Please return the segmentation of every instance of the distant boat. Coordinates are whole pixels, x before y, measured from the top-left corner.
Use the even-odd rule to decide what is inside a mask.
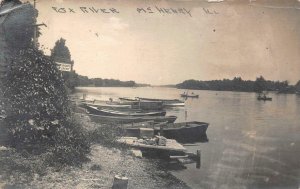
[[[272,98],[271,97],[267,97],[266,94],[261,95],[263,94],[259,94],[257,98],[257,100],[264,101],[272,101]]]
[[[143,112],[131,110],[132,111],[121,111],[109,109],[105,109],[96,107],[97,106],[86,105],[85,108],[87,109],[88,113],[91,113],[96,115],[113,116],[131,116],[135,117],[148,116],[164,116],[166,115],[166,111],[148,112]]]
[[[174,139],[178,141],[179,142],[186,143],[203,142],[207,142],[207,138],[206,131],[209,125],[208,123],[195,121],[193,122],[171,123],[163,123],[151,126],[152,125],[148,125],[148,127],[152,127],[154,130],[155,135],[158,135],[158,133],[163,136],[170,139]],[[137,126],[133,126],[135,127],[126,128],[127,135],[130,136],[139,136],[139,127]],[[141,124],[141,127],[145,127],[145,124]]]
[[[136,116],[107,116],[91,114],[88,114],[92,121],[102,123],[113,123],[120,124],[135,123],[151,121],[156,122],[163,122],[174,123],[177,118],[176,116],[140,116],[142,117]]]
[[[268,101],[272,101],[272,98],[270,97],[263,97],[259,96],[258,98],[257,96],[257,100]]]
[[[180,97],[187,98],[199,98],[199,95],[198,94],[194,94],[193,92],[190,94],[187,93],[189,92],[185,92],[179,96],[182,96]]]

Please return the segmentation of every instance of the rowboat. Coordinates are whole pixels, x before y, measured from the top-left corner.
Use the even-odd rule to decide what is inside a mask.
[[[184,101],[182,101],[178,99],[161,99],[149,98],[135,97],[138,99],[145,101],[151,101],[162,102],[163,107],[176,107],[185,106],[185,105]]]
[[[199,98],[199,95],[193,94],[194,93],[190,94],[184,93],[180,95],[181,97],[186,98]]]
[[[263,93],[261,94],[262,93],[258,94],[257,100],[268,101],[272,101],[272,98],[271,97],[267,97],[266,94]]]
[[[119,99],[122,105],[123,104],[129,104],[133,107],[132,108],[136,109],[151,110],[161,110],[163,107],[163,102],[161,101],[159,101],[143,100],[136,98],[135,99],[123,97]]]
[[[159,110],[163,109],[163,102],[159,101],[140,101],[142,100],[139,101],[137,106],[135,105],[131,107],[135,108],[139,108],[145,110]]]
[[[133,110],[131,107],[133,106],[130,105],[126,105],[110,104],[100,104],[96,103],[98,104],[90,103],[85,103],[85,105],[92,106],[99,108],[110,109],[125,110]],[[139,110],[137,109],[133,109],[135,110]]]
[[[139,102],[137,101],[129,101],[125,100],[127,101],[123,100],[120,99],[116,101],[114,100],[107,101],[106,104],[111,105],[138,105]]]
[[[99,108],[95,106],[87,105],[85,107],[89,113],[97,115],[112,116],[130,116],[134,117],[151,116],[164,116],[166,115],[166,111],[149,112],[145,112],[133,111],[134,110],[128,111],[121,111],[109,109]]]
[[[149,101],[160,101],[164,103],[165,104],[181,103],[183,103],[185,102],[178,99],[161,99],[151,98],[147,98],[137,97],[137,99]]]
[[[202,142],[207,142],[207,138],[206,131],[208,127],[209,124],[204,122],[199,122],[195,121],[193,122],[171,123],[162,123],[154,125],[148,124],[144,124],[140,126],[141,127],[152,127],[154,130],[154,134],[158,135],[159,134],[167,138],[176,140],[179,142],[185,143]],[[127,137],[128,136],[139,136],[139,128],[138,124],[133,127],[126,128]]]
[[[270,101],[272,101],[272,98],[270,97],[264,97],[266,96],[263,97],[259,96],[258,98],[257,96],[257,100]]]
[[[134,99],[125,97],[120,97],[119,99],[122,101],[137,102],[140,101],[138,99]]]
[[[172,103],[168,104],[164,104],[162,105],[166,108],[177,107],[184,107],[185,105],[185,103]]]
[[[134,123],[145,122],[149,121],[158,122],[163,122],[174,123],[177,118],[176,116],[108,116],[91,114],[90,112],[89,116],[92,121],[102,123],[117,123],[121,124]]]

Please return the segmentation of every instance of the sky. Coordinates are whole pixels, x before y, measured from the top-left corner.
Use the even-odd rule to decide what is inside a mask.
[[[133,80],[139,83],[146,83],[155,85],[176,84],[188,79],[205,80],[210,80],[227,78],[231,79],[236,76],[252,80],[261,75],[270,80],[287,80],[293,84],[300,80],[300,2],[296,0],[227,0],[217,3],[209,3],[203,0],[179,0],[175,1],[157,0],[131,0],[125,1],[113,0],[37,0],[37,7],[39,11],[38,23],[45,23],[48,27],[41,27],[42,36],[38,40],[48,55],[56,42],[61,37],[65,39],[74,61],[74,68],[77,73],[92,78],[98,77],[125,80]],[[181,8],[183,13],[174,14],[160,13],[156,8],[164,8],[177,10]],[[93,13],[89,8],[86,14],[80,7],[85,7],[97,9],[105,9],[105,13]],[[120,13],[112,13],[108,8],[114,8]],[[64,10],[58,8],[65,8],[67,13],[60,13]],[[140,14],[136,8],[144,8],[146,12],[139,9]]]

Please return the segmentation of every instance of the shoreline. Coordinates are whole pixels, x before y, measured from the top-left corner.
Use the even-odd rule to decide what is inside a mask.
[[[100,87],[94,86],[78,86],[74,88],[74,93],[79,92],[75,90],[79,90],[82,88],[135,88],[133,89],[140,88],[165,88],[172,89],[183,90],[204,91],[221,92],[233,92],[250,93],[254,93],[256,94],[258,92],[252,91],[248,91],[230,90],[214,90],[204,89],[186,88],[181,88],[165,86],[139,86],[135,87],[113,86],[98,86]],[[300,95],[300,92],[279,92],[275,90],[276,91],[266,91],[269,93],[280,95],[290,94],[294,95],[292,94]]]
[[[147,188],[151,189],[160,188],[191,189],[188,185],[176,177],[167,168],[167,163],[163,162],[158,159],[152,159],[144,158],[140,159],[131,155],[128,150],[120,148],[112,147],[115,145],[95,143],[91,144],[91,151],[88,155],[89,160],[81,165],[83,166],[64,166],[62,169],[48,166],[43,164],[43,160],[48,154],[44,154],[41,156],[26,156],[26,152],[20,154],[9,148],[0,151],[0,165],[3,169],[0,173],[0,187],[17,188],[111,188],[113,183],[113,179],[115,175],[123,175],[129,178],[128,188]],[[80,118],[80,124],[87,130],[91,132],[100,127],[102,125],[90,122],[88,116],[82,115]]]

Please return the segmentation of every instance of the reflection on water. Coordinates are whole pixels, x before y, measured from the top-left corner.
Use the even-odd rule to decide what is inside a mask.
[[[199,99],[187,99],[185,107],[174,109],[168,109],[167,115],[174,115],[178,116],[177,122],[188,121],[202,121],[210,123],[207,133],[210,142],[186,146],[190,151],[194,152],[198,149],[202,150],[201,169],[196,169],[194,165],[187,165],[187,169],[173,170],[173,174],[184,181],[193,188],[294,188],[299,189],[300,183],[300,96],[294,95],[284,95],[270,94],[274,101],[265,102],[257,101],[255,93],[208,91],[190,91],[199,94]],[[106,100],[110,97],[128,97],[179,98],[179,96],[184,90],[171,89],[167,88],[79,88],[78,93],[87,93],[89,98]]]

